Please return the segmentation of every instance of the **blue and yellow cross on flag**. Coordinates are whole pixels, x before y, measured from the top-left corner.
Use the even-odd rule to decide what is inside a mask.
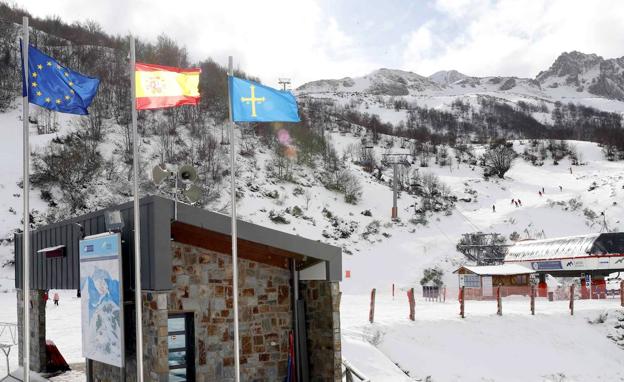
[[[88,114],[88,108],[92,102],[97,92],[100,80],[86,76],[60,65],[57,61],[33,47],[29,45],[28,83],[24,82],[26,77],[22,74],[22,96],[28,96],[29,102],[51,110],[66,113],[84,115]]]
[[[232,109],[232,119],[236,122],[300,122],[298,114],[296,99],[290,92],[277,90],[254,82],[230,76],[229,79],[229,86]]]

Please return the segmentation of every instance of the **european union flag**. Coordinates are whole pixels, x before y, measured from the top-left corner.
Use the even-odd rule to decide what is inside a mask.
[[[88,114],[88,108],[96,95],[100,81],[99,79],[85,76],[61,65],[55,60],[29,45],[28,84],[24,80],[24,75],[22,75],[23,91],[23,96],[28,95],[29,102],[51,110],[66,113],[84,115]]]
[[[229,86],[232,109],[232,119],[236,122],[298,122],[300,121],[295,97],[289,92],[277,90],[254,82],[230,76],[229,79]]]

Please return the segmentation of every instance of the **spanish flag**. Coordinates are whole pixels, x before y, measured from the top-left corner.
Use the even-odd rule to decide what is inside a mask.
[[[136,98],[136,109],[139,110],[163,108],[185,105],[197,105],[200,98],[198,87],[201,68],[196,68],[184,69],[172,67],[139,63],[135,63],[135,70]]]

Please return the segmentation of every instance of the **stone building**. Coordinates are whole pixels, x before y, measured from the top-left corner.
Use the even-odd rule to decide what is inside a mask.
[[[144,381],[230,381],[234,376],[232,266],[229,216],[181,204],[176,209],[173,201],[155,196],[141,198],[141,251],[144,369]],[[286,375],[291,332],[293,333],[298,372],[301,381],[341,381],[340,305],[341,249],[239,220],[238,224],[241,381],[282,381]],[[124,311],[125,365],[120,368],[87,359],[88,381],[105,381],[136,381],[133,240],[134,224],[132,202],[40,228],[32,233],[30,280],[31,323],[30,328],[31,369],[42,372],[46,366],[44,289],[79,289],[80,276],[78,244],[82,237],[107,232],[106,215],[111,211],[119,211],[124,224],[120,230],[121,236]],[[21,237],[16,235],[16,281],[19,321],[23,317],[22,264]],[[20,345],[24,335],[20,326]]]

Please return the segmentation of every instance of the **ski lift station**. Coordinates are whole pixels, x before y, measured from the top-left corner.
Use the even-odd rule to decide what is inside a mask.
[[[157,196],[148,196],[140,200],[141,232],[141,264],[144,381],[226,381],[234,379],[234,338],[230,217],[183,204]],[[340,298],[339,283],[342,273],[341,248],[238,220],[240,351],[241,381],[283,381],[294,363],[299,381],[341,381]],[[46,321],[44,291],[51,289],[65,289],[81,291],[82,350],[86,360],[87,381],[107,381],[136,380],[133,219],[133,203],[127,203],[39,228],[31,233],[30,270],[30,364],[33,371],[46,371]],[[21,235],[15,235],[18,322],[23,322],[22,249]],[[23,343],[23,328],[20,324],[19,343]]]
[[[546,274],[558,277],[582,277],[581,288],[581,296],[585,298],[589,297],[587,284],[591,285],[592,297],[604,298],[606,286],[605,278],[611,273],[624,271],[624,232],[616,233],[598,233],[541,240],[529,240],[519,242],[509,248],[504,260],[504,264],[517,264],[533,270],[539,274],[538,293],[542,296],[546,296]]]

